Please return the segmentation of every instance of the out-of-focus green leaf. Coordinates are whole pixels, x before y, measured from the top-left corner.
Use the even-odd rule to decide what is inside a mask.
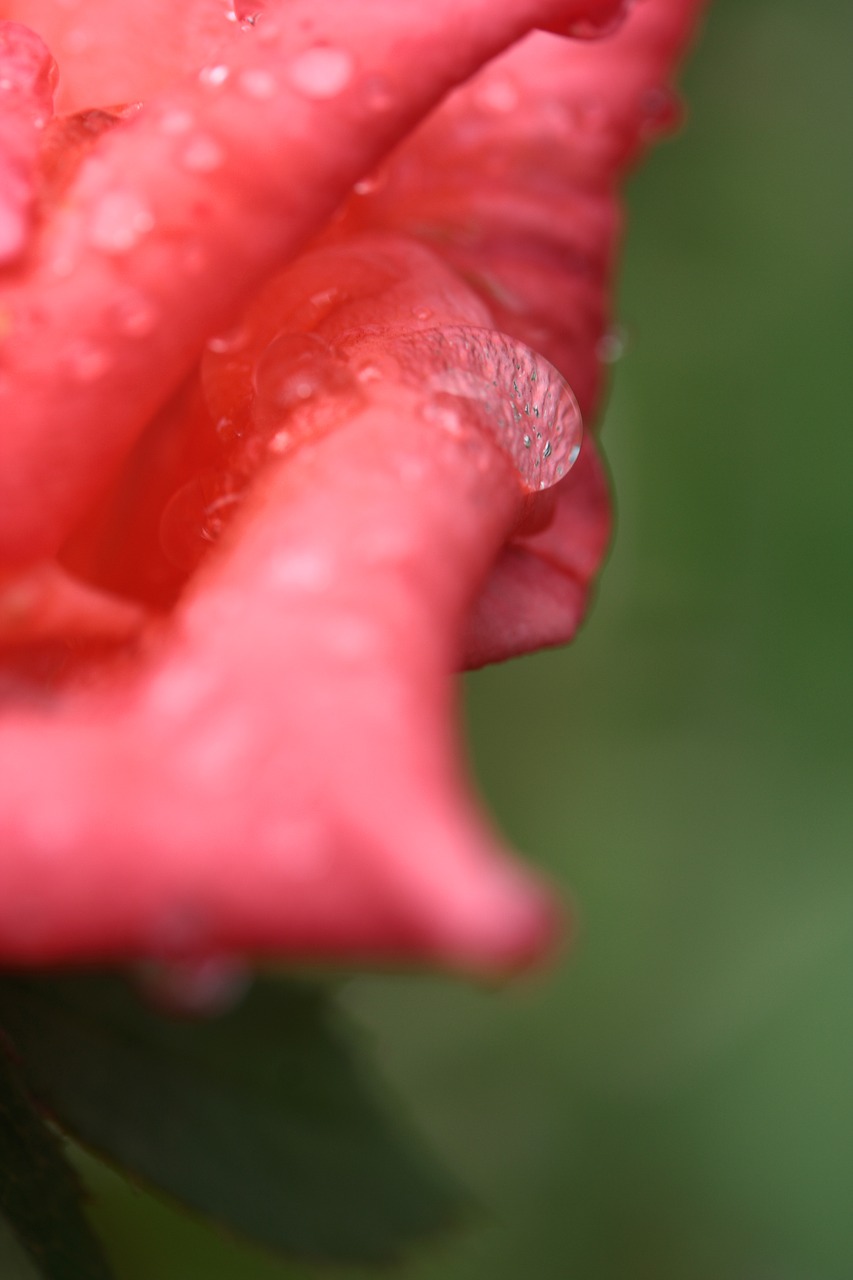
[[[60,1142],[42,1120],[28,1096],[14,1064],[0,1046],[0,1208],[8,1223],[0,1222],[0,1264],[4,1280],[109,1280],[111,1274],[81,1209],[78,1179],[63,1155]]]
[[[460,1200],[401,1130],[396,1116],[381,1106],[376,1089],[350,1046],[329,998],[318,986],[260,981],[239,1008],[230,1015],[200,1022],[166,1018],[145,1007],[121,979],[101,974],[61,978],[16,977],[0,983],[0,1020],[25,1063],[34,1091],[72,1135],[125,1169],[173,1195],[187,1205],[266,1246],[290,1255],[353,1262],[383,1261],[395,1258],[411,1241],[452,1224]]]

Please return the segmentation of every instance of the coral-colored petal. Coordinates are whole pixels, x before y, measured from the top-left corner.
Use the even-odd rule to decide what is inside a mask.
[[[30,224],[37,183],[40,134],[52,115],[55,64],[46,46],[37,35],[19,23],[0,20],[0,269],[12,262],[22,253],[30,234]],[[0,335],[9,320],[0,315]]]
[[[378,161],[443,94],[539,21],[604,14],[620,7],[609,0],[521,0],[497,7],[488,0],[438,0],[424,7],[369,0],[346,12],[333,0],[282,0],[230,60],[163,96],[102,139],[35,247],[33,265],[0,292],[9,325],[2,349],[8,378],[0,385],[0,419],[14,418],[15,428],[0,439],[0,562],[13,563],[53,555],[151,417],[190,368],[207,334],[233,317],[264,277],[288,259],[339,203],[353,183]],[[38,513],[23,495],[35,492],[44,498]]]
[[[548,526],[537,534],[512,540],[502,551],[469,617],[464,648],[464,667],[471,668],[563,643],[573,636],[585,615],[591,583],[599,569],[609,541],[611,523],[608,483],[590,437],[586,437],[580,458],[567,479],[557,487],[555,512]]]
[[[448,434],[422,418],[422,397],[400,387],[383,389],[337,433],[318,439],[270,472],[177,617],[163,654],[137,688],[105,698],[78,694],[61,714],[7,713],[0,734],[4,786],[0,818],[0,955],[9,962],[147,954],[207,954],[218,950],[433,959],[474,968],[509,967],[538,954],[552,936],[553,912],[540,888],[511,867],[462,791],[453,741],[451,673],[469,600],[522,506],[522,491],[509,461],[477,426]]]

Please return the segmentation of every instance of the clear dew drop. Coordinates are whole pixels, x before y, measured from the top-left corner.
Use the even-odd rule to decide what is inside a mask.
[[[113,191],[105,194],[97,203],[89,229],[89,240],[93,247],[109,254],[126,254],[153,228],[155,220],[151,211],[134,193],[123,191]]]
[[[159,532],[161,547],[168,560],[177,568],[188,572],[194,570],[212,544],[216,542],[242,501],[244,481],[232,472],[204,471],[179,488],[168,502],[161,516]]]
[[[207,342],[207,349],[216,354],[231,354],[245,348],[250,340],[251,332],[248,327],[243,324],[239,324],[233,328],[210,337]]]
[[[627,336],[623,327],[616,325],[601,336],[597,344],[596,351],[599,359],[604,363],[612,364],[617,362],[624,356],[627,344]]]
[[[224,63],[203,67],[199,73],[199,80],[202,85],[211,88],[218,88],[223,86],[227,81],[230,75],[230,68]]]
[[[225,14],[226,20],[234,24],[239,24],[242,31],[251,31],[262,16],[262,10],[247,7],[243,5],[234,4],[229,7]]]
[[[372,172],[361,179],[354,184],[353,189],[354,194],[364,197],[373,194],[382,188],[386,181],[386,174],[384,170],[380,169]]]
[[[134,974],[141,993],[154,1007],[170,1014],[188,1017],[213,1017],[225,1014],[239,1005],[251,985],[251,970],[238,960],[223,956],[210,956],[203,959],[165,963],[149,961],[138,966]]]
[[[531,490],[548,488],[564,476],[578,456],[582,434],[582,421],[577,401],[562,375],[542,356],[508,336],[473,327],[459,326],[427,330],[397,340],[392,349],[404,376],[426,391],[431,401],[443,412],[452,406],[456,413],[490,432],[515,463],[526,486]],[[525,430],[533,417],[537,420],[537,430]]]
[[[221,167],[225,159],[225,154],[219,143],[208,135],[200,134],[189,141],[181,156],[181,162],[184,168],[192,172],[201,174],[214,172]]]
[[[390,81],[383,76],[378,74],[366,76],[360,85],[359,96],[364,107],[372,114],[379,114],[389,111],[393,107],[395,97],[393,88]]]
[[[464,423],[458,408],[454,403],[454,397],[447,397],[435,396],[425,403],[422,410],[422,417],[432,425],[438,426],[450,436],[459,437],[464,433]]]
[[[279,440],[276,450],[281,451],[286,441],[281,431],[300,434],[298,415],[307,410],[312,412],[311,426],[315,426],[317,417],[334,410],[335,398],[357,394],[357,381],[353,372],[328,343],[314,333],[285,333],[278,336],[267,348],[259,360],[254,373],[255,398],[252,408],[253,423],[264,434],[275,433]]]
[[[193,127],[196,120],[190,111],[178,107],[165,112],[160,118],[158,126],[161,132],[167,136],[178,136],[188,133]]]
[[[241,72],[238,78],[238,88],[248,97],[261,101],[268,101],[274,98],[278,91],[278,82],[272,73],[263,68],[247,68]]]
[[[347,50],[327,45],[316,45],[297,56],[288,68],[288,76],[294,88],[308,98],[321,100],[335,98],[344,91],[352,80],[354,69],[352,56]]]
[[[510,114],[518,108],[520,100],[517,87],[509,78],[489,78],[477,91],[475,98],[477,106],[483,110],[493,114],[506,115]]]
[[[620,28],[634,0],[623,0],[615,12],[598,19],[576,18],[553,25],[547,28],[555,33],[579,40],[599,40],[612,34]]]
[[[204,249],[198,244],[189,244],[184,250],[181,256],[181,265],[188,276],[198,276],[204,271],[207,265],[207,256]]]
[[[84,385],[94,383],[106,374],[111,364],[111,357],[105,349],[94,343],[80,338],[72,343],[66,351],[65,358],[70,374],[76,382]]]

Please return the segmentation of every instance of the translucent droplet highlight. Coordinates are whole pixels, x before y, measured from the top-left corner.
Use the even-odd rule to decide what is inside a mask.
[[[160,520],[160,541],[163,552],[174,566],[185,571],[192,571],[216,541],[242,501],[245,482],[242,477],[227,472],[207,471],[200,474],[179,488],[166,505]]]
[[[426,330],[394,340],[390,348],[406,381],[419,386],[428,396],[424,416],[435,421],[468,420],[489,431],[514,462],[528,491],[543,490],[557,483],[567,474],[579,455],[582,436],[582,417],[575,397],[562,375],[541,355],[507,335],[475,327],[457,326]]]
[[[268,436],[271,431],[281,437],[274,451],[281,452],[283,443],[292,437],[294,441],[306,432],[318,428],[342,396],[349,400],[358,393],[355,374],[331,346],[317,335],[310,333],[283,333],[272,341],[258,361],[254,375],[255,398],[252,407],[252,419],[257,429]],[[280,435],[284,429],[288,436]]]
[[[293,86],[306,97],[320,100],[334,98],[346,89],[353,77],[354,67],[352,56],[344,49],[326,45],[318,45],[303,51],[288,67],[288,76]]]

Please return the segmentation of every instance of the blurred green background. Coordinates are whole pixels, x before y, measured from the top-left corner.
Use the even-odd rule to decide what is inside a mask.
[[[853,1273],[853,587],[853,364],[850,354],[853,277],[853,11],[848,0],[717,0],[684,84],[691,114],[688,132],[662,148],[632,186],[621,312],[630,340],[616,373],[603,433],[619,505],[617,538],[590,621],[573,648],[482,672],[467,683],[471,745],[486,800],[513,842],[570,888],[580,923],[573,953],[552,974],[496,992],[422,978],[358,978],[345,997],[374,1038],[385,1072],[439,1154],[466,1179],[483,1209],[479,1222],[405,1267],[405,1280],[849,1280]],[[232,1247],[98,1172],[102,1198],[96,1214],[125,1280],[277,1280],[306,1274]]]

